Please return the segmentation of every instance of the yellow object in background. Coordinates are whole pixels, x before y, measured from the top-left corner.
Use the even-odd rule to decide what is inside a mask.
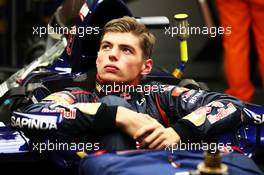
[[[174,17],[174,18],[176,21],[179,31],[184,31],[177,34],[177,38],[179,39],[180,45],[180,63],[178,67],[173,70],[172,75],[178,79],[179,79],[182,77],[184,68],[185,68],[185,63],[187,63],[188,59],[188,55],[187,40],[189,37],[188,26],[189,28],[188,19],[188,15],[186,14],[176,14]]]
[[[83,152],[79,151],[81,152],[76,152],[77,155],[81,158],[83,158],[87,156],[87,153]]]
[[[173,72],[172,75],[177,78],[178,78],[178,79],[182,77],[183,73],[180,69],[176,68]]]
[[[180,42],[180,59],[181,61],[186,63],[188,60],[188,56],[187,41],[185,40],[181,41]]]
[[[177,14],[173,17],[178,20],[183,20],[188,18],[188,15],[186,14]]]

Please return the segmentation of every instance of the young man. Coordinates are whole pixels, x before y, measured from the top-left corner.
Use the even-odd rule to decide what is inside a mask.
[[[128,17],[125,17],[108,22],[104,27],[98,57],[96,61],[97,69],[97,81],[95,92],[87,92],[77,88],[66,88],[64,91],[52,94],[47,97],[40,103],[31,105],[24,110],[27,112],[41,112],[45,113],[54,112],[60,112],[64,119],[51,130],[55,138],[84,137],[90,134],[94,136],[98,134],[101,142],[104,143],[116,138],[116,133],[125,133],[131,137],[134,142],[138,140],[141,148],[160,149],[177,143],[181,140],[183,141],[200,140],[223,133],[236,130],[241,124],[243,120],[243,110],[244,104],[235,98],[218,93],[199,90],[191,90],[181,87],[160,84],[162,83],[152,82],[144,86],[140,84],[142,78],[150,73],[153,66],[153,62],[151,58],[152,51],[155,40],[154,36],[148,31],[144,25],[138,22],[134,18]],[[22,125],[16,124],[17,118],[14,117],[11,123],[12,126],[31,130],[38,129],[31,125]],[[119,149],[120,147],[108,147],[108,148]],[[122,142],[127,142],[121,138]]]

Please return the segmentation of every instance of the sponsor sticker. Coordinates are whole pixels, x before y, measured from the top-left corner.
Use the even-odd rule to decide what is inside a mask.
[[[249,118],[251,122],[252,120],[254,124],[260,124],[264,123],[264,116],[263,111],[261,115],[261,113],[257,113],[247,108],[244,108],[243,110],[246,114],[248,119]]]
[[[224,118],[233,113],[237,110],[232,103],[228,103],[227,106],[227,108],[221,108],[217,109],[217,113],[215,114],[211,114],[207,116],[207,118],[211,124],[212,124]]]
[[[83,21],[85,17],[86,17],[89,12],[89,8],[87,3],[85,2],[81,8],[79,14],[80,17],[82,21]]]
[[[182,95],[182,100],[185,102],[187,102],[187,99],[191,97],[190,96],[194,94],[195,92],[195,90],[191,89],[193,90],[190,90]]]
[[[217,107],[223,108],[224,106],[224,104],[218,101],[214,101],[210,103],[206,106]]]
[[[66,110],[65,108],[57,107],[53,109],[45,108],[43,108],[41,112],[48,113],[60,113],[63,118],[70,119],[75,119],[76,117],[76,109],[72,108],[67,111]]]
[[[175,87],[172,91],[171,95],[176,97],[181,95],[183,92],[188,91],[188,89],[183,87]]]
[[[57,123],[59,123],[61,121],[60,116],[54,115],[45,115],[37,113],[26,113],[14,112],[12,117],[11,118],[11,126],[13,127],[20,128],[35,129],[42,130],[46,130],[57,129]]]
[[[199,98],[201,95],[202,97],[202,95],[204,91],[199,90],[197,93],[192,96],[188,102],[192,104],[195,104]]]

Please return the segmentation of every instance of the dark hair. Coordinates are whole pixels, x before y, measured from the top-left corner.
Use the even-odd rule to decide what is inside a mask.
[[[152,53],[154,44],[155,44],[155,36],[151,33],[149,31],[143,23],[138,22],[135,18],[126,16],[124,16],[124,17],[116,19],[114,19],[110,21],[104,26],[102,35],[102,39],[106,32],[118,32],[125,33],[130,32],[139,37],[140,41],[140,46],[143,52],[143,57],[146,58],[151,58]]]

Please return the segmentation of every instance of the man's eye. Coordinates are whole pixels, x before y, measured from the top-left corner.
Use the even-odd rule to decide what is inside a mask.
[[[132,54],[132,50],[128,48],[123,48],[123,52],[126,54]]]
[[[101,49],[105,50],[109,50],[110,48],[110,46],[108,45],[103,45],[102,44]]]

